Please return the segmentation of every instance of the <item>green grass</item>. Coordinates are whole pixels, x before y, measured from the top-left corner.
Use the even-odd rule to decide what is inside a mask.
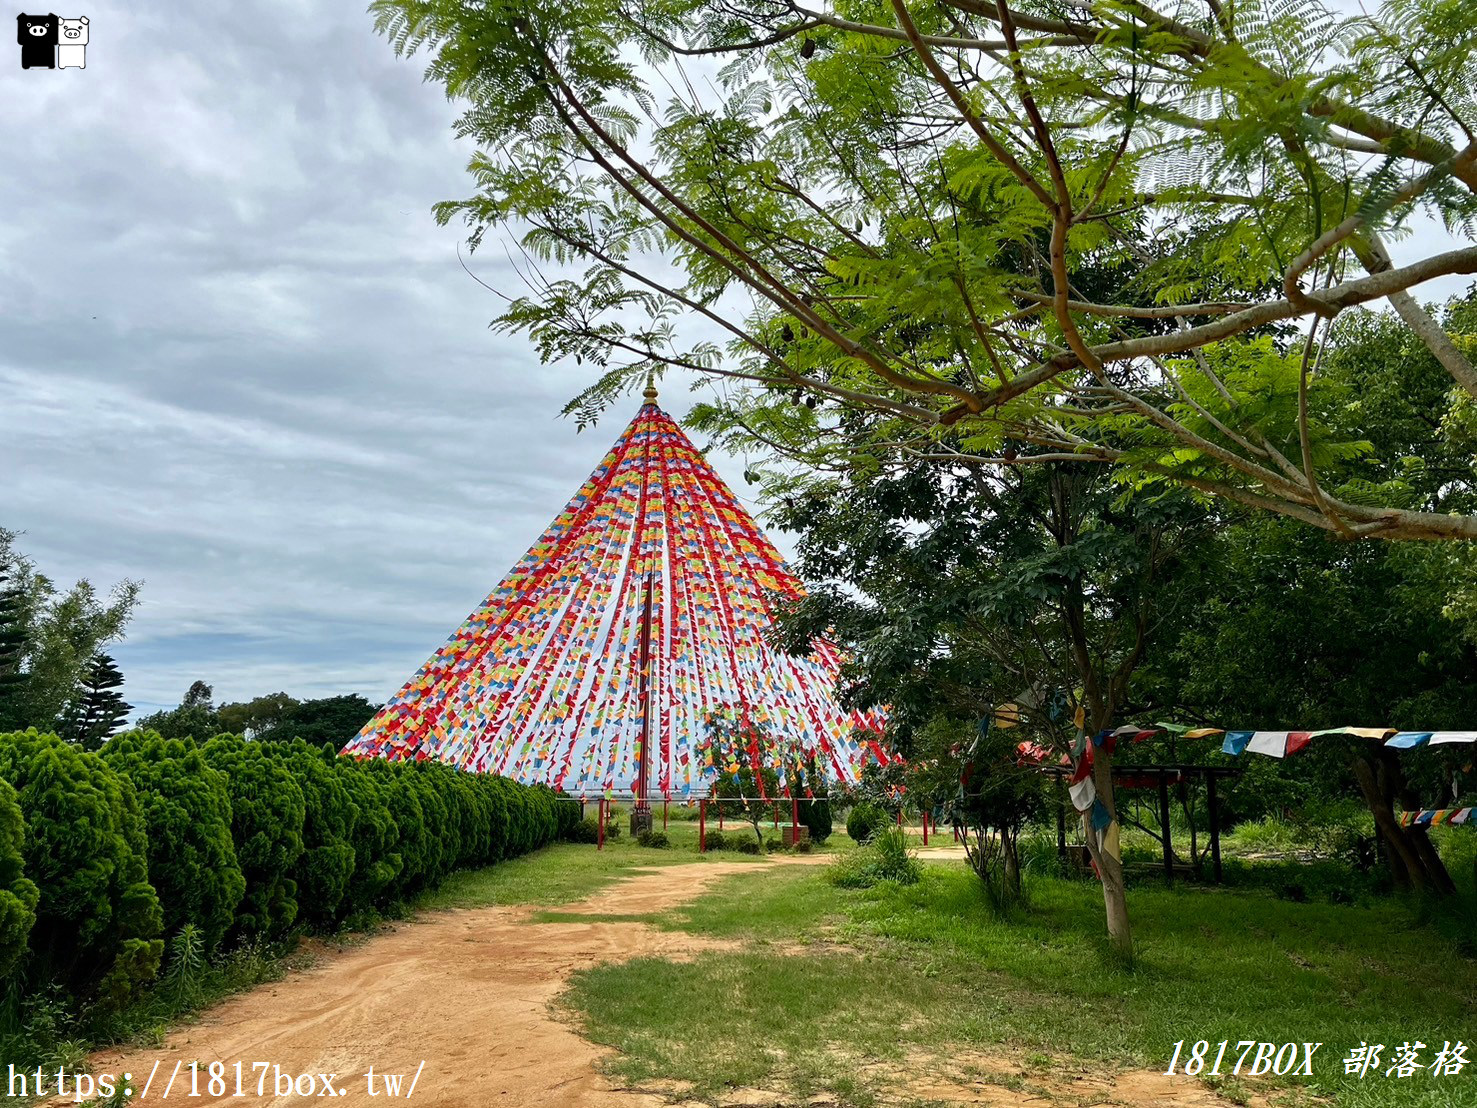
[[[639,847],[625,831],[617,838],[607,840],[602,851],[590,844],[555,844],[534,853],[483,869],[462,871],[448,877],[440,886],[418,898],[413,906],[421,911],[506,905],[560,906],[582,899],[637,870],[667,865],[714,861],[763,861],[759,858],[728,851],[703,855],[697,852],[698,830],[694,824],[672,822],[668,828],[671,847],[660,849]]]
[[[1341,1059],[1362,1040],[1394,1046],[1418,1038],[1431,1046],[1462,1039],[1477,1056],[1477,965],[1431,928],[1415,927],[1407,907],[1389,900],[1371,908],[1291,902],[1252,892],[1135,888],[1130,904],[1139,958],[1131,971],[1118,967],[1104,952],[1101,893],[1094,884],[1041,878],[1032,887],[1032,909],[1006,922],[990,914],[974,877],[960,864],[932,864],[918,885],[836,889],[815,869],[781,869],[730,878],[662,925],[749,943],[740,953],[712,952],[680,964],[649,958],[578,974],[567,997],[591,1038],[621,1051],[613,1069],[628,1080],[683,1079],[707,1097],[732,1084],[782,1088],[801,1096],[825,1089],[846,1103],[868,1104],[876,1090],[859,1076],[858,1059],[899,1060],[910,1050],[945,1052],[961,1044],[1023,1057],[1040,1052],[1164,1070],[1176,1040],[1322,1041],[1313,1078],[1283,1084],[1350,1107],[1477,1105],[1477,1070],[1453,1077],[1345,1078]]]

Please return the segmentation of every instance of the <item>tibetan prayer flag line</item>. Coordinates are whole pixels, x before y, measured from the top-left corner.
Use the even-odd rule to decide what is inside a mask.
[[[1298,753],[1318,738],[1334,736],[1349,736],[1386,741],[1387,746],[1398,749],[1409,749],[1429,744],[1477,743],[1477,731],[1415,732],[1397,732],[1388,728],[1362,728],[1346,727],[1312,731],[1227,731],[1221,748],[1223,753],[1237,756],[1248,751],[1278,758]]]
[[[1470,822],[1477,826],[1477,822],[1471,819],[1472,807],[1452,809],[1408,811],[1400,813],[1399,822],[1401,826],[1417,826],[1462,825]]]
[[[1402,749],[1416,748],[1425,745],[1435,745],[1477,742],[1477,731],[1446,731],[1442,732],[1400,732],[1388,741],[1386,745]]]

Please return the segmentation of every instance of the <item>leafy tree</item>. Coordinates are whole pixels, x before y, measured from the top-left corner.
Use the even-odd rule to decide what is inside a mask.
[[[231,926],[247,885],[232,840],[232,811],[229,780],[206,762],[195,739],[165,739],[152,732],[135,731],[110,740],[102,750],[103,761],[128,778],[137,792],[145,821],[149,875],[161,902],[165,933],[173,937],[189,924],[198,930],[201,949],[206,956],[217,949]]]
[[[0,657],[0,680],[8,673],[11,680],[0,686],[0,729],[33,726],[52,728],[75,698],[99,650],[121,636],[137,602],[139,587],[136,582],[122,581],[105,600],[87,580],[80,580],[64,593],[14,548],[15,533],[0,528],[0,566],[7,566],[8,582],[0,609],[0,622],[5,629],[9,662]],[[14,668],[17,642],[21,666]]]
[[[30,985],[39,986],[56,981],[91,1005],[100,1014],[123,1006],[156,975],[162,952],[162,909],[149,880],[145,824],[132,783],[97,755],[34,730],[0,735],[0,776],[13,787],[25,823],[24,870],[40,891],[25,970]]]
[[[219,735],[205,743],[200,750],[206,763],[224,775],[230,792],[232,840],[247,885],[229,936],[277,938],[285,934],[299,916],[298,889],[293,874],[304,847],[305,798],[292,773],[259,744],[248,742],[238,736]]]
[[[97,656],[81,686],[78,697],[63,716],[59,730],[62,737],[89,750],[97,750],[119,730],[132,708],[117,690],[123,685],[123,678],[111,656],[104,653]]]
[[[0,982],[6,981],[26,950],[28,937],[35,922],[39,893],[34,883],[24,876],[25,823],[14,790],[6,781],[0,779]]]
[[[255,739],[277,727],[289,711],[297,707],[300,702],[283,691],[257,697],[248,702],[235,702],[223,705],[216,711],[220,728],[229,733],[242,735]]]
[[[329,742],[339,749],[347,744],[380,708],[356,693],[301,702],[285,707],[275,723],[266,724],[253,736],[262,741],[289,741],[298,737],[316,747]]]
[[[1444,411],[1477,397],[1470,342],[1416,300],[1411,290],[1436,276],[1477,273],[1477,147],[1471,139],[1477,11],[1472,5],[1394,0],[1360,11],[1256,1],[1200,7],[1093,0],[1064,7],[895,0],[843,10],[788,1],[653,0],[502,6],[454,0],[375,0],[377,23],[399,53],[429,51],[428,75],[466,106],[456,128],[479,145],[470,167],[477,195],[437,206],[438,219],[465,219],[474,249],[495,228],[516,228],[535,274],[496,323],[529,334],[543,359],[590,361],[602,376],[571,408],[584,420],[654,370],[673,368],[739,384],[722,406],[728,417],[778,441],[813,443],[817,459],[844,449],[876,462],[967,453],[1007,465],[1068,459],[1142,480],[1167,480],[1349,537],[1468,540],[1477,537],[1477,515],[1411,506],[1405,486],[1350,486],[1346,466],[1369,448],[1329,425],[1318,353],[1342,311],[1387,300],[1408,345],[1426,348],[1450,381]],[[1397,265],[1384,244],[1421,216],[1439,217],[1458,243],[1431,236]],[[724,63],[715,80],[693,79],[692,58]],[[1119,274],[1114,283],[1084,281],[1090,272]]]
[[[785,621],[786,642],[794,650],[829,630],[856,650],[848,670],[862,704],[889,704],[891,738],[907,754],[918,734],[938,718],[990,719],[1000,705],[1013,704],[1021,722],[1017,735],[1071,753],[1079,729],[1093,735],[1116,726],[1130,715],[1164,706],[1137,695],[1136,678],[1169,613],[1191,601],[1199,585],[1198,550],[1218,521],[1178,489],[1129,495],[1111,485],[1102,472],[1065,464],[1021,468],[997,477],[964,465],[956,473],[919,461],[905,471],[879,476],[852,473],[806,479],[776,478],[783,505],[775,517],[798,536],[798,569],[814,588]],[[1117,836],[1111,749],[1097,747],[1091,771],[1103,812],[1083,814],[1084,833],[1102,876],[1110,939],[1125,954],[1132,948]]]
[[[790,817],[789,804],[781,800],[783,792],[775,760],[764,756],[772,740],[752,722],[716,715],[708,719],[702,753],[712,772],[708,801],[725,818],[747,821],[753,829],[760,849],[764,847],[763,823]]]
[[[1022,765],[1012,730],[939,716],[923,729],[915,744],[921,756],[915,760],[916,790],[935,795],[948,794],[945,802],[951,819],[962,828],[969,863],[982,882],[992,903],[1001,911],[1019,903],[1023,896],[1018,838],[1026,823],[1042,814],[1042,778],[1032,765]]]
[[[1181,701],[1200,720],[1231,728],[1318,729],[1340,726],[1394,726],[1421,730],[1466,728],[1477,714],[1476,649],[1459,635],[1443,613],[1449,582],[1442,552],[1427,547],[1329,543],[1316,533],[1282,520],[1250,520],[1218,536],[1206,549],[1219,571],[1205,576],[1201,594],[1160,663],[1156,679],[1179,688]],[[1461,781],[1466,752],[1431,750],[1395,754],[1365,740],[1320,740],[1296,758],[1275,767],[1252,763],[1229,795],[1233,814],[1256,815],[1258,798],[1288,809],[1310,800],[1361,797],[1390,849],[1388,855],[1397,884],[1441,891],[1452,885],[1422,829],[1400,829],[1395,813],[1402,808],[1456,803],[1451,783]]]
[[[149,714],[137,720],[137,729],[157,732],[163,737],[172,739],[193,738],[202,743],[223,731],[221,720],[213,704],[213,688],[203,681],[197,680],[191,684],[177,707]]]

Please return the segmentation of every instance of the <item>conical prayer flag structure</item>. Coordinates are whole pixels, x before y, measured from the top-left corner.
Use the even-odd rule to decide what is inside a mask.
[[[713,771],[700,752],[708,720],[718,714],[745,720],[786,743],[815,754],[819,771],[833,781],[852,782],[866,757],[882,753],[866,735],[876,720],[844,711],[836,701],[837,652],[823,641],[805,658],[786,655],[767,641],[776,604],[804,593],[771,542],[648,389],[641,410],[565,509],[486,600],[344,749],[355,755],[441,760],[465,769],[563,788],[572,794],[688,798],[706,795]]]

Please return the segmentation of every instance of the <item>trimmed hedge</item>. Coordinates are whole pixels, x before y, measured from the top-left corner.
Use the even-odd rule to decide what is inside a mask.
[[[35,884],[24,876],[24,849],[25,825],[15,791],[5,780],[0,780],[0,981],[4,980],[24,954],[28,938],[35,921],[39,894]]]
[[[461,771],[438,762],[360,761],[302,743],[260,743],[220,734],[202,745],[139,731],[115,739],[98,755],[31,731],[0,736],[0,988],[62,986],[89,1016],[102,1015],[126,1003],[158,973],[166,925],[171,935],[190,923],[200,930],[208,948],[261,939],[275,942],[295,930],[332,929],[356,914],[384,910],[463,866],[483,866],[536,849],[573,830],[579,809],[547,788]]]
[[[100,1012],[119,1008],[156,975],[163,951],[161,906],[148,877],[145,823],[132,784],[101,758],[52,736],[30,731],[0,736],[0,776],[13,787],[25,826],[23,850],[25,872],[40,891],[23,972],[32,983],[56,981]]]
[[[326,759],[323,751],[297,739],[289,743],[259,743],[290,774],[300,788],[304,799],[303,848],[289,872],[295,885],[299,919],[318,929],[332,926],[351,883],[356,865],[356,851],[351,837],[360,811],[333,765],[334,754]]]
[[[100,752],[104,761],[130,779],[137,791],[145,820],[149,879],[162,901],[164,934],[173,936],[187,923],[199,928],[205,954],[217,949],[234,919],[247,885],[232,841],[232,810],[227,777],[207,764],[193,739],[165,739],[152,732],[133,732],[111,739]]]
[[[297,885],[292,875],[302,853],[306,804],[303,793],[292,773],[275,757],[268,744],[251,743],[241,736],[222,734],[208,741],[201,750],[207,763],[227,777],[232,809],[232,836],[247,887],[231,930],[232,938],[281,938],[293,924],[298,916]]]
[[[352,758],[336,757],[334,769],[358,811],[351,838],[355,856],[355,867],[347,894],[341,904],[341,918],[383,906],[390,898],[404,864],[400,851],[400,829],[390,809],[387,785]]]

